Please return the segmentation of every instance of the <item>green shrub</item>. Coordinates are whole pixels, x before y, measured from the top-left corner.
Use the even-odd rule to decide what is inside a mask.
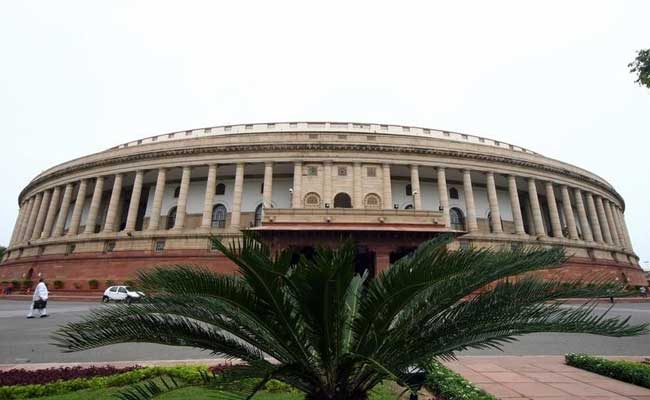
[[[64,394],[85,389],[101,389],[109,387],[117,387],[129,385],[140,382],[147,379],[158,377],[164,375],[171,376],[189,384],[197,384],[202,382],[201,372],[208,372],[208,366],[175,366],[173,367],[147,367],[116,375],[90,378],[82,378],[63,381],[62,380],[46,384],[30,385],[4,386],[0,387],[0,399],[31,399],[31,398]]]
[[[132,280],[127,280],[123,282],[125,286],[133,287],[135,284],[136,283]]]
[[[33,282],[30,280],[23,280],[21,286],[22,284],[23,289],[29,289],[33,286]]]
[[[106,279],[105,284],[108,287],[116,285],[114,284],[116,283],[112,280],[107,280]]]
[[[287,384],[277,380],[272,379],[268,381],[265,385],[265,390],[269,392],[270,393],[289,393],[293,391],[297,391],[293,387]]]
[[[74,282],[73,285],[74,288],[78,290],[81,289],[81,284],[78,282]]]
[[[12,282],[11,280],[12,286],[15,289],[19,289],[21,286],[21,282],[17,280],[13,280]]]
[[[55,289],[62,289],[64,286],[64,282],[60,280],[55,280],[53,283],[54,290]]]
[[[425,386],[430,391],[437,396],[446,399],[453,400],[457,399],[470,400],[496,400],[496,398],[473,385],[458,374],[445,367],[440,363],[435,360],[431,367],[427,372],[427,376]]]
[[[94,279],[92,279],[88,281],[89,288],[92,289],[97,289],[99,285],[99,284],[98,280]]]
[[[565,359],[567,364],[579,368],[602,375],[626,382],[649,388],[650,388],[650,365],[637,362],[618,360],[610,360],[600,357],[595,357],[584,354],[566,354]]]

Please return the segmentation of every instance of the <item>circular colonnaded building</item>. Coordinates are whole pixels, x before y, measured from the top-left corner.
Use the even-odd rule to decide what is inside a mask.
[[[563,246],[571,257],[562,269],[545,272],[549,276],[571,279],[600,272],[635,286],[646,283],[632,246],[624,218],[625,201],[608,182],[591,172],[514,145],[473,135],[417,127],[361,123],[289,122],[219,126],[164,134],[126,143],[102,152],[57,165],[36,176],[18,196],[20,210],[6,255],[0,265],[0,279],[4,281],[32,279],[41,274],[49,281],[62,280],[65,289],[87,289],[91,280],[98,280],[100,288],[108,281],[120,282],[133,279],[138,269],[161,265],[197,264],[228,273],[235,268],[224,256],[211,249],[210,234],[229,240],[240,236],[242,230],[254,230],[275,249],[293,246],[297,252],[310,253],[316,244],[333,244],[350,237],[358,245],[357,267],[377,274],[423,241],[449,231],[457,236],[449,246],[507,247],[525,245]]]

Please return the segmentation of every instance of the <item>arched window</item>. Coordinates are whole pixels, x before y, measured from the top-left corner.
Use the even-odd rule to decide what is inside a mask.
[[[254,221],[254,226],[260,226],[262,225],[263,211],[263,205],[261,204],[257,206],[255,210]]]
[[[368,209],[380,209],[381,207],[381,200],[380,198],[377,194],[371,193],[367,195],[366,194],[364,201],[364,207]]]
[[[454,207],[449,210],[450,214],[450,218],[451,228],[455,230],[465,230],[465,219],[462,210],[456,207]]]
[[[220,183],[216,185],[215,195],[224,195],[225,193],[225,184],[221,183]]]
[[[409,204],[405,206],[404,209],[412,209],[414,208],[413,204]]]
[[[171,229],[174,227],[176,219],[177,207],[172,207],[169,211],[167,216],[166,223],[166,229]]]
[[[459,199],[459,193],[457,189],[452,187],[452,188],[449,189],[449,198],[452,199]]]
[[[317,193],[311,192],[304,196],[304,208],[320,208],[321,206],[321,201],[320,197]]]
[[[227,211],[225,206],[222,204],[218,204],[213,207],[212,216],[212,227],[221,228],[225,228],[226,218]]]
[[[334,198],[334,208],[352,208],[352,204],[350,196],[346,193],[342,192],[337,194]]]
[[[174,198],[178,198],[180,193],[180,186],[175,188],[173,196]]]
[[[412,186],[411,184],[407,184],[405,188],[405,192],[406,196],[411,196],[412,194]]]

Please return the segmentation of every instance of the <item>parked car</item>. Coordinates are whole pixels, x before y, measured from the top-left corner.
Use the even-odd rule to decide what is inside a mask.
[[[142,292],[136,290],[128,286],[111,286],[105,290],[103,295],[102,302],[107,303],[110,301],[124,301],[129,304],[134,301],[137,301],[146,295]]]

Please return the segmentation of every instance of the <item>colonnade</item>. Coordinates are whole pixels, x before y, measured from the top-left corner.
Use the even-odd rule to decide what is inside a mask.
[[[576,240],[620,247],[631,250],[632,246],[621,208],[611,201],[597,194],[547,181],[542,182],[549,212],[551,229],[548,233],[543,220],[536,179],[532,177],[505,175],[514,225],[514,235],[526,236],[519,194],[517,179],[526,180],[531,219],[530,233],[534,236]],[[116,174],[87,178],[57,186],[34,194],[22,202],[9,246],[23,245],[35,240],[71,236],[95,234],[106,180],[114,179],[101,233],[119,232],[118,217],[125,175],[121,172]],[[144,231],[156,231],[160,229],[161,211],[168,170],[172,168],[182,168],[173,232],[185,229],[189,186],[193,167],[187,166],[158,168],[149,222]],[[489,223],[494,234],[503,234],[495,177],[498,173],[463,169],[462,176],[466,213],[466,230],[471,234],[479,232],[472,179],[472,174],[485,174],[490,215]],[[421,168],[435,168],[441,210],[444,216],[444,224],[450,228],[450,205],[445,167],[428,167],[414,164],[409,166],[413,205],[416,210],[423,209],[419,177]],[[211,227],[218,164],[207,164],[208,171],[200,229],[207,230]],[[135,175],[124,230],[129,233],[135,229],[143,186],[145,170],[132,171]],[[231,228],[240,229],[245,164],[239,161],[236,165],[231,212]],[[354,208],[363,208],[362,173],[361,162],[354,162],[352,168],[352,204]],[[303,161],[295,161],[294,166],[291,208],[302,208],[303,194],[302,185]],[[391,187],[391,166],[396,164],[385,163],[381,164],[383,207],[390,210],[393,205]],[[265,208],[271,206],[274,162],[264,162],[262,202]],[[333,162],[326,160],[323,164],[323,203],[332,203]],[[82,212],[92,184],[92,193],[84,230],[80,232]],[[556,191],[561,203],[564,228],[561,220]],[[70,207],[72,212],[67,232],[65,227]],[[75,187],[77,191],[76,201],[71,201]]]

